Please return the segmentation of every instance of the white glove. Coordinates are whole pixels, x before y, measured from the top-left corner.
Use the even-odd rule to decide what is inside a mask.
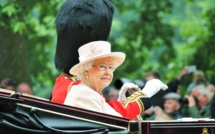
[[[147,82],[145,86],[142,90],[142,91],[146,96],[150,98],[151,97],[159,91],[160,89],[165,90],[169,87],[168,86],[160,81],[159,79],[154,79],[147,81]]]
[[[122,102],[123,101],[126,99],[125,93],[126,93],[128,89],[134,89],[139,90],[138,86],[132,83],[127,83],[123,84],[123,85],[120,90],[119,93],[118,101]]]

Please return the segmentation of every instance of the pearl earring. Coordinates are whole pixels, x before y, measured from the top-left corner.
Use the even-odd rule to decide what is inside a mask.
[[[85,77],[88,79],[88,76]]]

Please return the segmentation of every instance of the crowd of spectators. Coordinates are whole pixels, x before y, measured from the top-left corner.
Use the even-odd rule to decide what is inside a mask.
[[[196,70],[192,72],[188,72],[190,71],[185,67],[179,74],[178,76],[167,84],[168,85],[168,89],[164,91],[160,90],[157,94],[150,98],[152,105],[152,107],[144,112],[145,113],[141,115],[144,120],[175,120],[185,118],[215,118],[215,109],[214,111],[215,105],[215,87],[214,83],[207,80],[204,72],[200,70]],[[180,84],[183,76],[188,75],[192,75],[192,80],[190,80],[190,84],[185,88],[186,95],[182,95],[180,91]],[[145,81],[156,78],[156,79],[160,79],[160,76],[158,72],[154,71],[149,71],[151,72],[147,72],[144,78]],[[116,88],[112,87],[107,90],[109,95],[110,94],[114,93],[115,94],[115,98],[111,97],[113,99],[117,99],[117,93]],[[107,96],[105,96],[106,100],[109,102],[110,98],[108,94]]]

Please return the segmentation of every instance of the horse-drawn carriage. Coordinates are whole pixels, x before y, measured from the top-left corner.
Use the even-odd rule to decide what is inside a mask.
[[[187,134],[194,133],[211,134],[215,133],[215,120],[206,121],[202,120],[184,121],[170,121],[166,122],[150,121],[143,121],[139,122],[135,121],[129,121],[128,119],[109,115],[78,108],[70,106],[54,103],[46,99],[35,97],[37,96],[31,96],[21,93],[17,93],[3,89],[0,89],[0,133],[3,134],[53,134],[57,133],[62,134],[123,134],[158,134],[162,133],[169,134]]]

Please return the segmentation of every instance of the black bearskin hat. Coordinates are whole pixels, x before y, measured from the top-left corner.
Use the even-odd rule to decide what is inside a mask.
[[[59,70],[65,73],[69,74],[69,69],[73,66],[79,62],[78,48],[83,45],[92,41],[104,40],[105,41],[107,40],[110,32],[114,10],[114,7],[110,0],[67,0],[61,7],[56,18],[55,22],[57,29],[57,44],[55,56],[55,67]]]

